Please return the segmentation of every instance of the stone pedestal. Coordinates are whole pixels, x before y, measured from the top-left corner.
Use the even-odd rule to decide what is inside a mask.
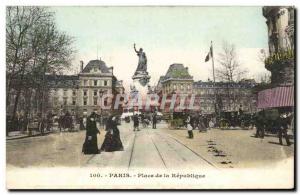
[[[151,77],[149,76],[148,72],[144,71],[136,71],[133,77],[131,78],[135,81],[139,81],[139,82],[142,86],[146,86],[149,82]]]
[[[133,80],[133,81],[131,85],[131,98],[136,97],[138,94],[139,98],[142,98],[142,101],[145,102],[145,98],[147,97],[148,89],[148,85],[147,85],[149,82],[151,77],[147,74],[149,73],[145,71],[136,71],[132,78]],[[138,106],[138,104],[134,104],[137,106]]]

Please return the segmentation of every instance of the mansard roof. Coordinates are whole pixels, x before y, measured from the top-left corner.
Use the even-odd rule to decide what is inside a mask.
[[[93,60],[89,61],[87,65],[86,65],[82,71],[82,73],[90,73],[92,69],[93,70],[95,68],[99,69],[102,73],[110,73],[110,69],[107,66],[104,61],[100,60],[96,59],[98,60]]]
[[[189,74],[188,69],[188,68],[183,66],[183,64],[176,64],[178,63],[170,65],[168,70],[166,74],[163,79],[164,81],[170,79],[193,79],[193,77]]]

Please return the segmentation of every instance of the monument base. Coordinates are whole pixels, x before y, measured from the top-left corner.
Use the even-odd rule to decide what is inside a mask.
[[[148,84],[149,82],[151,77],[149,76],[148,72],[144,71],[136,71],[133,77],[131,78],[135,81],[138,80],[141,85],[145,87],[147,83]]]

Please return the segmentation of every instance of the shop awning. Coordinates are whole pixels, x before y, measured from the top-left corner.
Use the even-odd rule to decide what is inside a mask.
[[[259,92],[258,95],[257,108],[262,109],[268,108],[283,107],[289,107],[294,106],[294,86],[289,86],[291,87],[278,87],[264,90]]]

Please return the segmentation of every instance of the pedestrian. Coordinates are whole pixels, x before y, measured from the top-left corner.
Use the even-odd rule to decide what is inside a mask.
[[[39,130],[42,136],[43,135],[44,135],[45,122],[46,122],[45,118],[44,117],[40,112],[38,115],[38,124]]]
[[[124,150],[123,145],[120,138],[120,132],[117,126],[119,124],[118,121],[119,121],[116,116],[110,116],[106,124],[106,133],[105,138],[101,147],[100,151],[110,152],[115,151],[122,151]]]
[[[185,122],[186,122],[187,127],[188,131],[188,136],[191,140],[193,137],[193,125],[194,121],[190,115],[188,115]]]
[[[279,135],[279,141],[280,145],[283,145],[282,141],[282,137],[283,135],[285,139],[288,146],[292,145],[291,144],[288,137],[287,133],[288,125],[288,118],[286,113],[282,113],[284,114],[281,114],[278,121],[279,123],[279,130],[278,128],[279,132],[278,131]]]
[[[97,130],[96,121],[96,113],[94,112],[92,112],[90,116],[87,119],[86,132],[86,136],[85,141],[83,145],[82,152],[85,154],[97,154],[100,152],[98,148],[97,139],[97,134],[100,133],[98,129]]]
[[[213,119],[210,119],[209,122],[209,129],[211,129],[215,126],[214,125]]]
[[[147,124],[147,120],[144,113],[141,113],[140,117],[141,115],[141,121],[144,128],[147,127],[148,123]]]
[[[157,118],[157,114],[158,113],[154,112],[152,118],[152,128],[155,129],[156,129]]]
[[[206,126],[204,122],[204,118],[202,114],[200,114],[198,120],[198,126],[199,132],[206,131],[207,131]]]
[[[82,116],[79,118],[80,128],[80,130],[85,130],[85,128],[84,121],[82,120],[84,120]]]
[[[133,121],[134,127],[133,131],[137,131],[135,130],[139,131],[139,118],[137,112],[133,117]]]
[[[72,117],[69,111],[67,111],[64,118],[65,127],[65,129],[66,127],[69,132],[72,131],[73,122]]]
[[[194,116],[195,120],[194,118],[194,123],[195,127],[194,125],[195,130],[197,127],[199,130],[200,126],[199,128],[200,122],[200,115],[202,114],[198,113]]]
[[[205,129],[207,130],[209,127],[208,123],[208,119],[207,116],[204,115],[203,117],[203,121]]]
[[[265,130],[265,124],[264,126],[265,119],[265,115],[264,110],[259,112],[258,112],[255,117],[256,135],[255,133],[255,136],[256,138],[261,137],[259,138],[264,138]]]

